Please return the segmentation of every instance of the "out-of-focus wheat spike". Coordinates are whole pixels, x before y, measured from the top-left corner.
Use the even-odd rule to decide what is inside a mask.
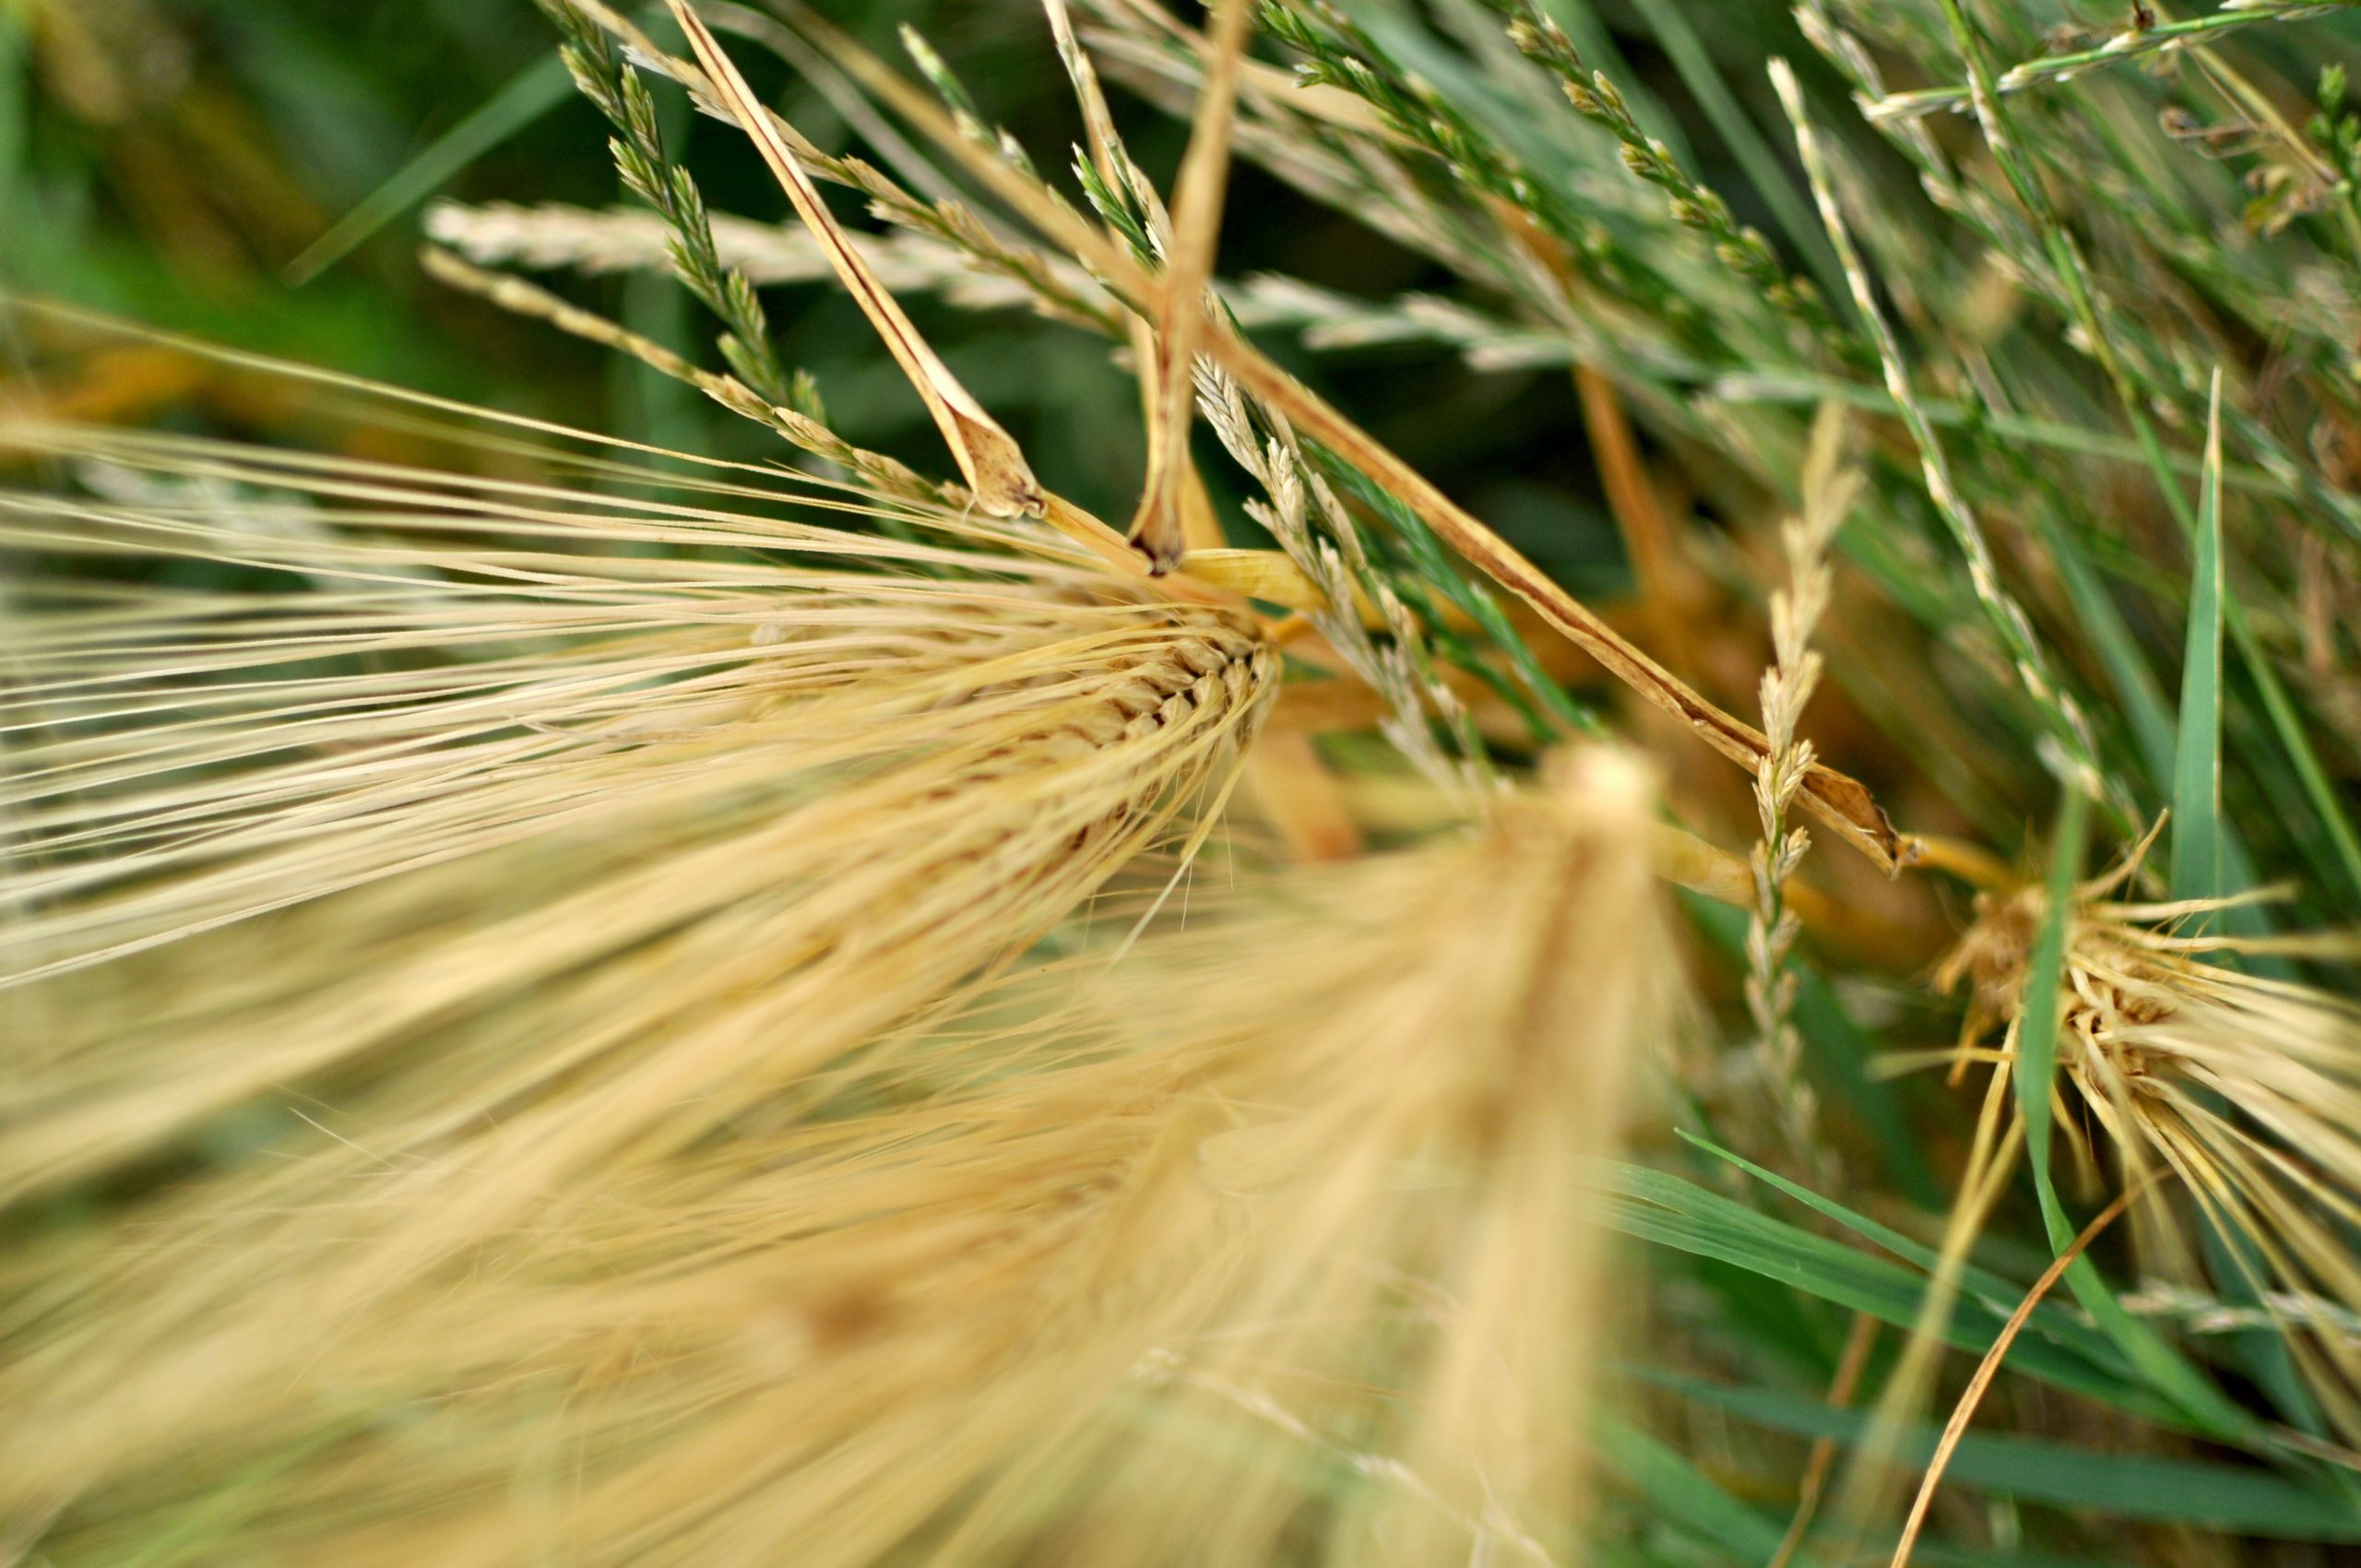
[[[2178,1178],[2142,1200],[2143,1262],[2168,1281],[2194,1274],[2197,1249],[2186,1225],[2190,1206],[2251,1251],[2249,1287],[2276,1323],[2333,1427],[2349,1443],[2361,1442],[2361,1347],[2342,1325],[2361,1305],[2361,1278],[2348,1238],[2361,1220],[2361,1005],[2308,986],[2247,974],[2207,957],[2256,945],[2228,935],[2182,935],[2178,926],[2248,897],[2145,904],[2108,898],[2126,869],[2084,884],[2069,931],[2058,1061],[2113,1146],[2128,1187],[2167,1171]],[[2046,901],[2038,886],[1979,894],[1977,921],[1938,974],[1942,984],[1969,991],[1969,1029],[1979,1033],[2017,1014]],[[2261,948],[2350,956],[2359,944],[2352,937],[2264,941]],[[2330,1310],[2283,1310],[2294,1302]]]
[[[760,1080],[693,1138],[634,1142],[554,1182],[523,1124],[552,1110],[607,1118],[599,1077],[525,1088],[492,1118],[450,1118],[432,1083],[496,1031],[484,1017],[452,1024],[441,1048],[354,1082],[309,1141],[148,1205],[141,1226],[69,1239],[13,1270],[0,1484],[10,1510],[54,1516],[39,1548],[59,1565],[102,1562],[135,1531],[170,1563],[507,1564],[546,1553],[582,1566],[760,1561],[785,1540],[813,1568],[883,1562],[1571,1562],[1584,1513],[1581,1406],[1607,1319],[1597,1236],[1578,1216],[1586,1163],[1613,1142],[1631,1062],[1672,1027],[1674,945],[1648,866],[1649,788],[1632,763],[1603,752],[1571,760],[1542,796],[1505,800],[1488,826],[1406,855],[1321,870],[1150,934],[1110,971],[1096,961],[1013,978],[940,1026],[792,1084],[751,1051],[736,1064]],[[623,1006],[663,970],[630,962],[566,984]],[[708,1010],[729,1011],[740,979],[718,950],[692,966]],[[762,1046],[800,1056],[801,1014],[786,1013]]]

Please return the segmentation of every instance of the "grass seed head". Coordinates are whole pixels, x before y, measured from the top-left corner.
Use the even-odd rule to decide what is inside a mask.
[[[2361,1299],[2349,1238],[2361,1215],[2361,1006],[2309,985],[2262,977],[2236,967],[2240,952],[2300,950],[2332,956],[2351,944],[2332,939],[2278,943],[2218,934],[2221,914],[2236,898],[2142,903],[2117,897],[2137,861],[2082,885],[2070,916],[2060,995],[2045,1003],[2022,994],[2047,901],[2038,885],[1979,895],[1977,921],[1939,970],[1938,983],[1967,994],[1966,1039],[2005,1024],[2010,1046],[2029,1005],[2059,1007],[2058,1063],[2095,1129],[2107,1139],[2128,1183],[2171,1174],[2140,1207],[2146,1264],[2167,1287],[2187,1288],[2199,1269],[2191,1217],[2200,1216],[2230,1238],[2231,1276],[2213,1282],[2225,1297],[2259,1297],[2332,1424],[2349,1442],[2361,1436],[2361,1349],[2345,1327]]]

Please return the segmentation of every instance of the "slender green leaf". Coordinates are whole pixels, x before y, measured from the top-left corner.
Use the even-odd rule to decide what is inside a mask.
[[[2224,893],[2223,826],[2221,817],[2221,757],[2224,568],[2221,516],[2221,374],[2213,374],[2189,606],[2174,776],[2171,885],[2175,899],[2212,898]]]
[[[2236,599],[2225,594],[2221,601],[2226,629],[2262,704],[2272,731],[2296,774],[2306,797],[2329,837],[2348,889],[2361,895],[2361,833],[2356,833],[2342,798],[2329,776],[2308,729]]]
[[[30,125],[31,58],[30,12],[13,6],[0,6],[0,229],[21,233],[18,226],[30,223],[30,215],[22,209],[30,196]],[[6,263],[6,252],[15,242],[8,247],[0,247],[0,266]]]
[[[2028,1161],[2046,1229],[2055,1253],[2061,1254],[2072,1244],[2078,1229],[2066,1214],[2050,1170],[2051,1116],[2067,945],[2088,825],[2090,801],[2070,785],[2061,807],[2047,887],[2047,907],[2029,966],[2015,1038],[2015,1081]],[[2154,1328],[2125,1310],[2087,1256],[2079,1256],[2064,1277],[2072,1294],[2153,1387],[2174,1401],[2189,1418],[2220,1437],[2259,1440],[2258,1424],[2158,1335]]]
[[[518,73],[490,98],[405,164],[288,267],[288,281],[300,285],[318,276],[400,215],[425,199],[467,167],[569,97],[571,81],[558,55],[548,53]]]
[[[2050,1173],[2051,1109],[2066,947],[2088,826],[2090,800],[2081,789],[2070,784],[2064,793],[2047,885],[2047,909],[2025,979],[2015,1039],[2015,1086],[2029,1166],[2054,1246],[2062,1251],[2073,1237],[2057,1196]]]
[[[1947,1469],[1947,1481],[2029,1502],[2122,1518],[2280,1538],[2361,1541],[2361,1513],[2342,1497],[2262,1468],[2143,1454],[2106,1452],[2035,1439],[1971,1433],[1962,1440]],[[1869,1427],[1869,1415],[1776,1390],[1730,1387],[1667,1372],[1642,1370],[1640,1376],[1690,1398],[1774,1429],[1804,1436],[1856,1443]],[[1899,1458],[1922,1467],[1932,1454],[1939,1433],[1931,1425],[1904,1429]]]
[[[1940,1262],[1938,1251],[1693,1134],[1682,1133],[1684,1140],[1747,1172],[1751,1176],[1917,1268],[1931,1273]],[[2094,1365],[2122,1367],[2118,1356],[2104,1335],[2071,1317],[2063,1307],[2046,1302],[2030,1318],[2026,1331],[2053,1338]],[[2004,1320],[2023,1297],[2024,1287],[1971,1264],[1963,1266],[1960,1287],[1965,1296]]]
[[[1787,1224],[1670,1175],[1628,1165],[1601,1166],[1605,1224],[1627,1235],[1745,1269],[1836,1305],[1900,1326],[1915,1324],[1927,1281],[1922,1272]],[[2011,1364],[2025,1374],[2153,1420],[2177,1425],[2184,1421],[2176,1406],[2146,1387],[2116,1348],[2097,1336],[2078,1333],[2053,1316],[2019,1346]],[[1972,1298],[1964,1301],[1946,1332],[1947,1342],[1974,1353],[1984,1350],[2005,1324],[2006,1312]]]
[[[1764,1562],[1776,1550],[1784,1533],[1784,1525],[1738,1501],[1673,1448],[1629,1423],[1610,1419],[1600,1423],[1599,1452],[1606,1467],[1653,1505],[1654,1514],[1668,1526],[1704,1540],[1733,1559],[1753,1565]],[[1812,1560],[1800,1555],[1795,1561],[1799,1566]]]

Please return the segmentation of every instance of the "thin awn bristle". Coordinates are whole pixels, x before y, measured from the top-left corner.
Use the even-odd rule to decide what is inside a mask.
[[[1116,968],[1069,964],[1011,978],[941,1027],[891,1040],[801,1088],[774,1075],[693,1138],[640,1144],[552,1183],[516,1126],[421,1138],[417,1075],[386,1074],[334,1114],[332,1134],[157,1205],[154,1225],[54,1265],[79,1308],[0,1384],[17,1409],[3,1485],[61,1512],[46,1549],[60,1564],[104,1560],[131,1499],[186,1522],[172,1562],[506,1562],[538,1550],[580,1564],[756,1561],[784,1539],[818,1568],[884,1562],[1575,1562],[1583,1512],[1581,1401],[1603,1334],[1598,1238],[1579,1218],[1588,1162],[1612,1146],[1633,1057],[1660,1039],[1673,1004],[1671,941],[1647,863],[1648,790],[1630,762],[1600,753],[1467,837],[1218,900],[1219,910],[1150,932]],[[649,978],[638,968],[607,987],[610,1003]]]

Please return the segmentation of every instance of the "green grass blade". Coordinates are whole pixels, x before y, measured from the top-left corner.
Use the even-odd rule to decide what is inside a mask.
[[[32,64],[30,12],[12,6],[0,6],[0,228],[14,232],[32,221],[25,208],[30,194],[30,109]]]
[[[2221,374],[2213,373],[2189,614],[2174,775],[2171,889],[2174,899],[2215,897],[2224,893],[2223,829],[2221,815],[2221,761],[2224,572],[2221,510]]]
[[[2225,626],[2260,699],[2272,731],[2297,776],[2304,793],[2330,837],[2348,890],[2361,897],[2361,839],[2301,718],[2236,599],[2225,594],[2222,609]]]
[[[2250,875],[2221,814],[2225,573],[2222,512],[2222,377],[2218,367],[2212,377],[2204,464],[2201,474],[2174,777],[2174,806],[2170,889],[2175,899],[2213,898],[2243,887]],[[2284,1337],[2268,1332],[2240,1335],[2235,1343],[2237,1359],[2289,1419],[2316,1435],[2322,1434],[2319,1415]],[[2241,1261],[2244,1240],[2207,1223],[2203,1239],[2218,1277],[2235,1300],[2251,1301],[2260,1274],[2251,1260]]]
[[[1755,1565],[1768,1560],[1780,1545],[1785,1526],[1738,1501],[1676,1450],[1628,1422],[1609,1419],[1599,1422],[1599,1454],[1605,1467],[1652,1506],[1653,1516],[1718,1549],[1726,1559]],[[1800,1566],[1813,1561],[1800,1553],[1794,1561]]]
[[[429,196],[465,168],[571,96],[572,85],[562,61],[552,51],[540,56],[407,163],[290,264],[285,274],[291,284],[304,284],[337,263],[391,221]]]
[[[2053,1242],[2060,1251],[2073,1238],[2057,1197],[2049,1169],[2052,1087],[2055,1079],[2059,1016],[2058,999],[2064,975],[2065,951],[2088,829],[2090,799],[2082,790],[2070,784],[2064,793],[2047,885],[2047,911],[2037,937],[2025,981],[2015,1045],[2015,1090],[2023,1125],[2027,1159]]]
[[[1843,1308],[1904,1328],[1916,1323],[1927,1278],[1923,1272],[1786,1223],[1678,1178],[1632,1166],[1602,1166],[1603,1221],[1622,1234],[1751,1272]],[[2175,1404],[2155,1395],[2114,1347],[2048,1313],[2012,1352],[2011,1366],[2029,1376],[2163,1424],[2187,1425]],[[1980,1354],[2006,1322],[2006,1313],[1973,1297],[1963,1301],[1944,1333],[1947,1343]],[[2061,1337],[2048,1337],[2055,1324]]]
[[[1940,1262],[1937,1250],[1693,1134],[1682,1132],[1682,1138],[1916,1268],[1931,1273]],[[2027,1331],[2053,1338],[2095,1365],[2122,1367],[2118,1355],[2103,1335],[2070,1316],[2062,1307],[2045,1302],[2028,1321]],[[1965,1297],[2004,1319],[2023,1295],[2023,1287],[1969,1263],[1961,1269],[1961,1288]]]
[[[2019,1500],[2134,1520],[2281,1538],[2361,1542],[2361,1515],[2341,1497],[2265,1469],[2135,1453],[2110,1453],[2043,1440],[1971,1433],[1961,1442],[1947,1470],[1947,1482],[2000,1493]],[[1698,1402],[1797,1435],[1857,1443],[1870,1425],[1868,1413],[1773,1389],[1727,1387],[1677,1373],[1641,1369],[1640,1376]],[[1897,1459],[1922,1466],[1933,1451],[1938,1431],[1924,1424],[1904,1429]]]

